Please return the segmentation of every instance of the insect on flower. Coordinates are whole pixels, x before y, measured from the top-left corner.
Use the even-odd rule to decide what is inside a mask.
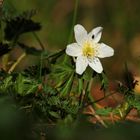
[[[93,29],[90,33],[87,33],[87,32],[83,26],[79,24],[78,24],[74,26],[74,31],[76,42],[77,43],[74,43],[67,45],[66,51],[66,55],[67,54],[71,56],[76,57],[76,73],[80,74],[81,76],[86,69],[88,65],[95,71],[98,73],[100,73],[104,70],[103,69],[102,65],[99,59],[100,58],[109,57],[114,55],[114,50],[110,47],[107,45],[103,43],[99,43],[100,37],[101,39],[102,29],[104,28],[100,27],[97,27]]]

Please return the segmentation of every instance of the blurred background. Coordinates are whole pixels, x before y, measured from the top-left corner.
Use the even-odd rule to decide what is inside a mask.
[[[82,24],[88,31],[98,26],[102,26],[104,28],[102,37],[101,42],[103,42],[114,48],[116,54],[112,57],[101,60],[103,63],[104,68],[109,78],[113,80],[117,80],[121,79],[124,68],[124,63],[127,62],[129,67],[134,74],[138,77],[139,76],[140,58],[139,56],[140,52],[140,2],[139,0],[83,0],[79,0],[78,10],[76,23]],[[40,22],[42,26],[42,30],[37,33],[43,44],[45,45],[46,49],[53,51],[57,51],[66,47],[68,40],[72,24],[73,12],[74,12],[75,0],[21,0],[20,2],[17,0],[5,0],[4,6],[12,13],[19,13],[28,10],[35,9],[38,11],[36,16],[34,16],[35,21]],[[27,35],[23,35],[21,39],[25,41],[32,46],[38,47],[38,44],[31,34]],[[30,64],[29,59],[23,61],[25,61],[23,68],[28,62],[30,66]],[[16,58],[16,55],[12,56]],[[18,53],[18,51],[15,52]]]

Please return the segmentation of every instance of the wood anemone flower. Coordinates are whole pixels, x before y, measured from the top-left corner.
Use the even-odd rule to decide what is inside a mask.
[[[95,71],[98,73],[101,73],[103,70],[102,64],[101,63],[99,59],[99,58],[103,58],[113,56],[114,54],[114,50],[110,47],[107,45],[103,43],[99,43],[100,37],[101,39],[102,29],[104,28],[100,27],[97,27],[93,29],[90,33],[87,33],[87,32],[83,26],[79,24],[78,24],[74,26],[74,31],[76,42],[77,43],[74,43],[67,45],[66,52],[67,55],[71,56],[76,57],[76,73],[80,74],[79,75],[83,74],[83,73],[86,69],[88,65]]]

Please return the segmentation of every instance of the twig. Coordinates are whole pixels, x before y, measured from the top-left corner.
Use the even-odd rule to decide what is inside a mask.
[[[100,119],[106,121],[112,121],[113,124],[115,120],[116,121],[122,121],[122,120],[119,116],[115,115],[111,116],[112,117],[108,116],[100,116]],[[127,120],[135,122],[140,123],[140,118],[138,117],[131,116],[127,116],[125,120]],[[86,114],[88,114],[92,115],[91,112],[86,112]],[[96,117],[95,120],[96,118],[95,122],[96,120],[99,121]]]
[[[83,107],[87,107],[93,104],[103,100],[108,97],[114,95],[112,94],[116,94],[118,92],[114,92],[112,93],[107,95],[97,100],[90,102]]]
[[[17,60],[11,67],[8,72],[9,73],[13,72],[16,67],[26,55],[25,51]]]
[[[106,128],[107,128],[107,126],[104,122],[102,118],[98,115],[96,113],[92,106],[90,104],[89,108],[91,112],[92,115],[95,116],[96,119]]]

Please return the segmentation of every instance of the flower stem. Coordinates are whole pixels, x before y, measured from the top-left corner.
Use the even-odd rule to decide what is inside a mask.
[[[13,72],[16,67],[22,60],[26,55],[25,51],[17,60],[11,67],[8,72],[9,73]]]
[[[39,77],[41,82],[42,80],[42,70],[43,65],[43,61],[42,57],[43,59],[43,54],[41,54],[40,59],[40,66]]]
[[[45,48],[43,44],[40,39],[35,32],[32,32],[34,36],[40,45],[40,47],[43,49],[41,50],[45,50]]]
[[[79,105],[81,106],[83,94],[83,86],[84,82],[83,79],[79,78],[78,81],[78,94],[80,95],[79,98]]]
[[[87,88],[89,88],[86,90],[90,93],[92,87],[93,79],[92,77],[89,83]]]
[[[39,76],[40,81],[42,81],[42,74],[43,60],[43,54],[41,54],[40,59],[40,63]],[[43,51],[45,50],[45,48],[43,44],[38,36],[35,32],[32,32],[34,36],[39,44]]]
[[[69,44],[72,40],[73,29],[75,24],[77,15],[78,7],[79,0],[75,0],[75,4],[73,17],[72,26],[70,31],[69,40],[68,38],[68,42]]]
[[[72,40],[73,29],[76,21],[78,7],[79,0],[75,0],[75,4],[73,16],[72,24],[69,36],[68,41],[68,45]],[[68,58],[67,54],[66,56],[65,54],[64,63],[67,62]]]
[[[91,91],[92,84],[93,80],[93,78],[91,78],[91,80],[87,82],[85,90],[85,94],[83,98],[83,101],[87,101],[85,100],[88,99],[90,95]],[[83,106],[84,108],[84,103]]]

